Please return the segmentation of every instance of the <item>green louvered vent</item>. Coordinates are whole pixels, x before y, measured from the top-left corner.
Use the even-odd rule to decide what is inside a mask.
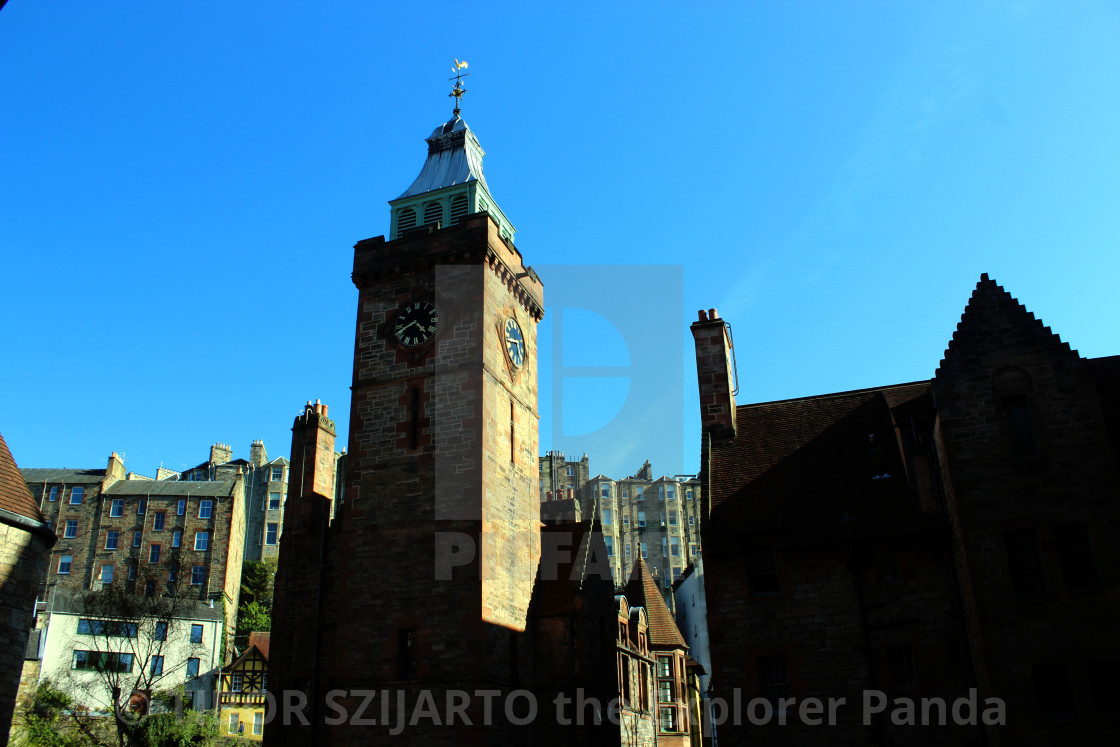
[[[441,204],[437,202],[429,202],[424,207],[424,225],[429,225],[441,222],[443,217],[443,209]]]
[[[404,232],[413,228],[416,226],[416,214],[415,210],[409,208],[400,211],[398,217],[398,224],[397,228],[398,236]]]
[[[457,225],[460,221],[468,212],[468,199],[466,194],[455,195],[451,202],[450,219],[450,225]]]

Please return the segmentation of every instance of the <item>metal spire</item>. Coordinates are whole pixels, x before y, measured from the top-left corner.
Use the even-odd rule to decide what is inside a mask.
[[[462,78],[470,75],[470,73],[461,73],[462,69],[469,67],[467,61],[460,61],[455,58],[453,70],[457,75],[448,81],[455,81],[455,85],[449,96],[455,98],[455,106],[453,112],[455,116],[459,115],[461,110],[460,107],[461,98],[467,91],[462,85]]]

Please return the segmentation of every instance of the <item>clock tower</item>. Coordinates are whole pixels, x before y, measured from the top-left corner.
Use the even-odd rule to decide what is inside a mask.
[[[408,721],[429,696],[442,718],[458,693],[516,690],[533,658],[526,630],[540,554],[536,327],[543,315],[543,284],[513,243],[514,228],[492,197],[482,173],[482,148],[456,106],[452,118],[431,132],[425,163],[412,185],[390,204],[390,235],[356,243],[352,279],[358,289],[349,438],[343,487],[334,497],[309,488],[289,495],[278,571],[272,642],[274,687],[307,693],[307,726],[270,724],[265,731],[268,744],[368,745],[399,737],[392,729],[403,715],[405,744],[502,743],[501,729],[462,730],[421,717],[415,725]],[[292,476],[325,468],[314,447],[334,431],[324,412],[301,413],[293,429]],[[483,720],[482,702],[473,697],[464,712],[478,728]],[[389,694],[368,704],[357,725],[352,719],[370,690]]]

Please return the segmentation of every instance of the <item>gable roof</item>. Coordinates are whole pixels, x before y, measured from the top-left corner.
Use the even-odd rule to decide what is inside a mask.
[[[41,524],[45,529],[45,518],[41,512],[23,476],[18,468],[2,435],[0,435],[0,509]]]
[[[650,648],[677,648],[688,649],[688,646],[676,625],[661,594],[657,584],[652,577],[642,558],[639,556],[632,571],[625,595],[631,607],[641,607],[645,609],[648,623],[649,641]]]
[[[250,647],[256,647],[267,662],[269,657],[270,639],[270,631],[262,632],[251,632],[248,641]]]
[[[105,477],[105,469],[57,468],[26,468],[20,470],[25,480],[29,483],[48,483],[85,484],[100,483]]]

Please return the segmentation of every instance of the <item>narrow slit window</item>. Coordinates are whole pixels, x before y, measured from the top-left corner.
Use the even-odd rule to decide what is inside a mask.
[[[510,447],[510,459],[511,463],[515,463],[516,441],[515,421],[514,404],[511,399],[510,404],[510,429],[509,433]]]
[[[413,387],[411,393],[410,409],[409,432],[409,449],[414,450],[418,448],[419,428],[419,388]]]

